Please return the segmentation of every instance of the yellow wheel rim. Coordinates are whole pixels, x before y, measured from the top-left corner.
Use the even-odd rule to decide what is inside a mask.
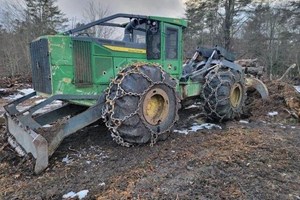
[[[146,121],[152,125],[157,125],[164,121],[167,117],[169,112],[169,99],[165,91],[161,89],[157,88],[154,88],[147,92],[143,102],[143,114]]]
[[[231,89],[230,96],[230,101],[231,105],[235,108],[239,106],[241,102],[242,98],[242,88],[240,84],[236,83],[235,83]]]

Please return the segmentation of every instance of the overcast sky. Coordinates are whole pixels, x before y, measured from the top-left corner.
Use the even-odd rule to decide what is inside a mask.
[[[119,13],[137,14],[144,15],[164,16],[169,17],[184,17],[184,0],[93,0],[99,2],[105,7],[109,8],[112,14]],[[72,18],[81,19],[82,17],[83,11],[88,5],[88,0],[58,0],[57,3],[61,10],[65,13],[68,18]]]

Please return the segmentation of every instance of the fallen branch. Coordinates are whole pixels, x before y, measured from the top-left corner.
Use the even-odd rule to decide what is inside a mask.
[[[4,148],[9,144],[6,143],[0,148],[0,152],[2,152]]]
[[[286,112],[296,119],[299,119],[299,117],[296,113],[292,111],[292,112],[287,109],[284,109]]]
[[[290,70],[296,67],[296,64],[292,64],[285,72],[282,76],[282,77],[277,80],[280,81],[288,74]]]

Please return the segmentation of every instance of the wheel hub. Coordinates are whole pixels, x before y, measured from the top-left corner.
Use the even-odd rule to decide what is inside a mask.
[[[169,100],[168,96],[164,90],[157,88],[153,88],[148,91],[144,99],[143,104],[143,114],[145,119],[149,124],[153,125],[157,125],[162,122],[167,118],[169,111]]]
[[[232,86],[230,94],[230,101],[231,105],[235,108],[239,106],[241,102],[242,96],[242,88],[240,84],[236,83]]]

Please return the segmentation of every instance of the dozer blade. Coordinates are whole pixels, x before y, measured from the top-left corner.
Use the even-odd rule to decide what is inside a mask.
[[[263,100],[265,100],[269,98],[269,93],[267,88],[265,84],[260,80],[256,78],[252,77],[247,77],[246,80],[246,87],[249,88],[253,88],[257,90],[261,96]]]
[[[37,174],[47,168],[49,157],[53,154],[64,138],[74,133],[78,130],[100,119],[101,118],[103,102],[99,101],[93,106],[89,108],[67,103],[58,108],[39,115],[34,115],[34,112],[50,104],[55,100],[59,100],[68,102],[68,100],[97,100],[100,96],[92,95],[55,95],[38,104],[31,107],[23,111],[17,110],[17,105],[36,95],[36,92],[33,92],[4,106],[6,111],[5,115],[7,128],[8,140],[10,144],[20,155],[31,154],[36,159],[34,171]],[[55,131],[45,131],[43,126],[54,122],[61,118],[74,115],[76,115],[68,119],[67,119],[65,123],[60,125]]]
[[[12,147],[14,147],[17,152],[21,155],[27,153],[31,153],[32,155],[36,160],[35,168],[34,169],[35,173],[39,173],[48,166],[48,143],[46,139],[45,138],[29,128],[17,118],[13,119],[13,118],[6,114],[5,114],[7,122],[7,130],[14,138],[10,136],[8,136],[8,141]],[[26,152],[22,152],[22,148],[24,151]]]

